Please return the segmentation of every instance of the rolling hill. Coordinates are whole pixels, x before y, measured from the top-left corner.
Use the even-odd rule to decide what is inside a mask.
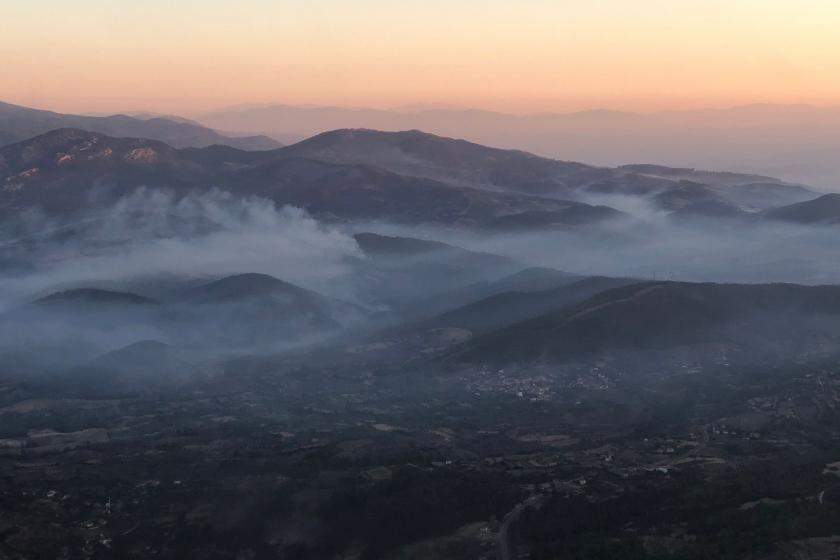
[[[137,352],[118,353],[109,358],[111,364],[119,356],[139,356],[149,349],[156,356],[165,344],[175,349],[186,348],[198,354],[221,354],[247,349],[271,352],[278,351],[334,334],[365,317],[367,312],[358,306],[325,296],[264,274],[248,273],[226,277],[187,289],[159,302],[133,293],[91,288],[70,289],[45,296],[0,315],[0,356],[6,360],[6,367],[43,367],[57,371],[64,371],[142,341],[160,341],[140,348]],[[127,369],[140,370],[143,364],[137,363]],[[101,370],[105,362],[98,362],[95,366]],[[24,360],[12,353],[26,355]]]
[[[708,345],[724,346],[750,352],[770,353],[796,345],[818,347],[820,343],[837,344],[836,327],[840,325],[840,286],[809,287],[789,284],[743,285],[725,284],[700,284],[669,282],[646,282],[607,290],[580,303],[544,314],[476,338],[455,352],[455,359],[474,362],[541,361],[565,360],[626,350],[645,351]]]
[[[582,278],[552,268],[538,267],[529,267],[495,279],[484,278],[480,281],[438,293],[424,296],[410,305],[409,309],[415,317],[427,319],[463,307],[487,298],[508,292],[535,292],[554,289],[571,284]]]
[[[192,346],[247,347],[279,350],[307,340],[331,335],[364,317],[366,312],[357,306],[316,293],[265,274],[247,273],[227,277],[189,289],[168,301],[164,327],[172,340]]]
[[[408,312],[421,302],[426,311],[437,302],[433,294],[471,285],[490,279],[497,279],[520,269],[521,265],[511,259],[494,254],[471,251],[444,243],[420,239],[363,232],[354,236],[365,257],[353,263],[357,271],[357,277],[362,279],[355,292],[372,304]]]
[[[635,282],[629,279],[598,277],[591,277],[577,280],[551,289],[535,291],[504,291],[446,312],[423,323],[424,326],[437,328],[454,327],[467,329],[473,331],[486,331],[496,329],[541,315],[587,299],[601,292]]]
[[[840,223],[840,194],[833,193],[825,195],[815,199],[790,205],[772,209],[762,213],[762,217],[769,220],[812,225],[831,225]]]

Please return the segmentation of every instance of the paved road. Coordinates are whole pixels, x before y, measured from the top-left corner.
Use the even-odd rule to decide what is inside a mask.
[[[515,557],[515,553],[512,549],[509,537],[509,530],[511,526],[518,518],[524,510],[540,503],[546,497],[542,495],[538,494],[528,498],[514,507],[511,511],[506,514],[497,536],[497,555],[500,560],[513,560]]]

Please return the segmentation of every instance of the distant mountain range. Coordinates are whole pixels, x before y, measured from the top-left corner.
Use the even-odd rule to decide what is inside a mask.
[[[192,121],[176,117],[151,115],[147,114],[96,116],[64,114],[14,105],[0,102],[0,146],[21,141],[61,128],[76,128],[117,137],[147,138],[162,141],[176,148],[193,147],[203,147],[220,144],[246,150],[266,150],[280,147],[280,143],[266,136],[232,136],[223,134]]]
[[[186,193],[220,187],[237,194],[263,196],[278,203],[299,206],[322,218],[344,220],[384,220],[406,223],[429,223],[486,228],[498,231],[543,228],[581,228],[630,220],[628,215],[610,206],[632,198],[664,214],[728,217],[811,200],[817,195],[805,187],[762,176],[701,172],[652,166],[605,168],[548,159],[521,151],[497,149],[416,131],[391,133],[368,130],[340,130],[322,134],[292,146],[266,151],[245,151],[225,146],[177,149],[159,141],[135,138],[119,138],[77,129],[59,129],[0,149],[0,214],[38,206],[55,215],[87,208],[95,191],[99,201],[107,201],[145,185]]]
[[[761,176],[781,177],[788,182],[807,184],[829,191],[840,188],[840,165],[833,156],[840,147],[836,131],[840,124],[840,107],[759,104],[722,109],[672,111],[644,114],[605,110],[517,115],[455,107],[404,107],[392,110],[276,105],[244,105],[189,117],[136,111],[113,115],[101,114],[70,115],[18,106],[0,102],[0,145],[16,142],[59,128],[78,128],[112,136],[157,139],[178,148],[221,144],[245,150],[268,150],[300,141],[326,131],[364,128],[385,131],[423,130],[432,134],[463,139],[499,148],[522,149],[549,158],[585,162],[599,166],[631,166],[634,170],[672,167],[693,171],[689,176],[669,172],[668,177],[699,181],[697,169],[738,171]]]
[[[815,107],[803,105],[775,105],[765,104],[719,109],[662,112],[646,114],[599,110],[570,113],[551,113],[516,115],[469,109],[426,108],[386,110],[333,107],[300,107],[284,105],[264,105],[236,107],[195,116],[205,125],[224,130],[248,130],[272,135],[290,143],[324,131],[344,128],[370,128],[387,131],[419,129],[435,134],[460,138],[497,147],[523,149],[543,156],[610,166],[637,163],[654,163],[685,168],[734,170],[781,177],[789,181],[814,185],[829,190],[840,189],[840,164],[834,156],[840,149],[840,107]]]

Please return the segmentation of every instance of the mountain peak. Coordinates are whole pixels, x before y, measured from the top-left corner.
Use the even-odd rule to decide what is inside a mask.
[[[301,295],[310,293],[304,289],[267,274],[257,273],[243,273],[225,277],[192,289],[187,294],[188,299],[195,301],[212,301],[229,300],[269,295],[288,294]]]
[[[429,133],[416,129],[401,131],[385,131],[366,128],[343,128],[323,132],[302,141],[295,145],[328,145],[343,142],[358,142],[412,140],[423,139],[469,143],[463,140],[458,140]]]
[[[420,239],[395,236],[390,236],[369,232],[362,232],[353,236],[364,253],[370,256],[410,256],[444,250],[450,250],[454,248],[444,243]]]

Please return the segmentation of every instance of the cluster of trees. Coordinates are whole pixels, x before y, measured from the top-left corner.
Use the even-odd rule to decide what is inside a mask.
[[[355,485],[337,492],[321,512],[332,534],[327,540],[336,543],[359,543],[364,547],[368,558],[377,558],[383,551],[431,537],[448,535],[467,523],[501,517],[515,505],[520,498],[520,491],[502,476],[474,471],[463,472],[452,469],[441,469],[432,471],[406,466],[394,469],[392,479],[371,486]]]
[[[517,526],[517,538],[530,546],[534,558],[541,559],[633,560],[639,558],[662,560],[733,560],[745,558],[759,551],[769,551],[778,543],[797,539],[833,535],[840,524],[840,503],[833,496],[840,496],[839,485],[821,473],[821,463],[813,456],[807,464],[790,457],[777,457],[778,461],[762,463],[713,480],[705,480],[696,474],[682,473],[653,484],[648,481],[635,481],[624,493],[604,501],[591,501],[583,496],[554,496],[538,510],[525,510]],[[643,535],[667,535],[677,526],[695,538],[682,540],[668,552],[656,551],[644,546]],[[773,498],[776,502],[745,508],[739,506],[763,498]],[[822,504],[813,497],[826,489]]]

